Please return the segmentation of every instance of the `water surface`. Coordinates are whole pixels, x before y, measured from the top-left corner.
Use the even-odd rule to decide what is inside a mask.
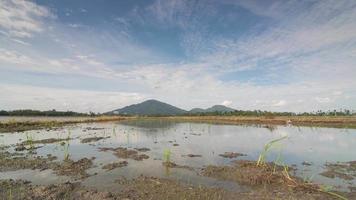
[[[267,142],[288,135],[268,156],[268,161],[273,161],[278,157],[288,165],[293,165],[297,167],[296,175],[302,178],[309,179],[317,183],[335,186],[340,190],[345,190],[350,186],[355,186],[355,180],[347,181],[338,178],[332,179],[318,175],[323,171],[325,162],[344,162],[356,160],[356,129],[320,128],[285,126],[251,126],[182,122],[159,120],[133,120],[129,121],[98,123],[89,123],[72,125],[56,130],[34,130],[21,133],[1,134],[0,140],[3,145],[13,145],[21,142],[30,137],[34,140],[50,138],[72,138],[64,146],[59,143],[49,144],[37,144],[43,148],[37,149],[37,155],[44,155],[51,154],[58,157],[61,161],[68,152],[71,159],[76,160],[86,157],[88,158],[95,157],[94,167],[88,170],[89,174],[97,174],[84,180],[83,184],[87,186],[112,190],[118,189],[114,181],[123,178],[131,179],[141,175],[169,178],[178,180],[182,182],[196,185],[217,186],[235,190],[244,190],[249,189],[231,182],[221,181],[211,178],[203,177],[198,175],[200,169],[207,165],[229,165],[233,160],[242,159],[256,160]],[[104,152],[97,151],[101,147],[151,148],[149,152],[144,152],[151,157],[142,161],[128,160],[128,166],[108,171],[100,169],[105,164],[123,160],[116,157],[110,151]],[[34,184],[46,184],[64,182],[71,179],[69,177],[55,176],[51,170],[40,171],[36,170],[20,170],[11,172],[0,172],[0,178],[5,179],[10,178],[31,180]],[[186,165],[194,168],[194,170],[182,169],[168,169],[162,166],[164,151],[171,151],[171,161],[181,165]],[[218,155],[225,152],[238,152],[248,155],[234,159],[227,159]],[[109,137],[96,142],[82,144],[79,140],[93,136]],[[184,156],[188,154],[198,154],[203,156],[192,158]],[[303,162],[311,163],[311,166],[303,166]]]

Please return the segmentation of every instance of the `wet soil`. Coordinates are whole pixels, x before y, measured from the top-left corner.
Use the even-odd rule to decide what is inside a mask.
[[[201,175],[218,179],[232,181],[245,185],[251,186],[254,189],[246,195],[250,198],[273,199],[298,199],[337,199],[335,196],[325,191],[318,185],[310,183],[304,183],[301,179],[294,177],[281,166],[277,166],[272,163],[268,163],[262,166],[257,166],[257,162],[253,161],[239,160],[241,161],[235,161],[232,166],[208,166],[202,169]],[[345,193],[340,194],[347,197],[355,197],[356,193]]]
[[[57,143],[68,141],[72,139],[73,138],[48,138],[50,139],[36,140],[27,140],[19,144],[19,146],[24,145],[42,144],[46,144]]]
[[[188,157],[193,158],[198,157],[202,157],[202,155],[196,154],[188,154],[186,155],[182,155],[182,157]]]
[[[48,169],[53,167],[53,163],[51,163],[52,161],[56,159],[57,158],[50,155],[46,156],[48,157],[39,156],[35,156],[28,154],[15,153],[11,153],[7,151],[4,151],[0,152],[0,170],[1,172],[8,171],[13,171],[23,169],[38,169],[43,170]]]
[[[246,195],[249,197],[267,199],[339,199],[334,195],[341,195],[344,197],[356,197],[356,193],[344,193],[324,190],[322,187],[316,184],[304,182],[300,179],[291,175],[283,166],[277,166],[272,163],[267,163],[262,166],[257,166],[257,162],[253,161],[240,160],[233,162],[233,166],[208,166],[202,170],[201,175],[215,178],[221,180],[225,180],[237,182],[237,183],[250,186],[254,189]]]
[[[107,164],[102,167],[102,169],[104,169],[108,171],[112,170],[116,168],[120,168],[128,165],[128,162],[126,161],[122,161],[120,162],[116,162]]]
[[[11,120],[3,122],[0,122],[0,133],[4,133],[21,132],[29,130],[41,130],[39,129],[55,130],[66,125],[73,124],[82,123],[99,122],[118,121],[127,119],[131,119],[132,117],[110,116],[103,116],[101,117],[96,117],[92,118],[88,117],[82,118],[72,118],[68,117],[66,120],[65,118],[60,120],[51,118],[52,117],[48,117],[48,120],[36,120],[35,116],[33,120],[23,121]],[[96,128],[91,129],[92,130]]]
[[[230,159],[242,156],[246,156],[246,154],[239,153],[233,152],[226,152],[223,154],[219,154],[219,156],[226,158],[230,158]]]
[[[124,147],[112,148],[107,148],[103,147],[105,148],[99,148],[99,151],[112,151],[115,156],[119,158],[126,159],[132,159],[137,161],[141,161],[149,158],[149,156],[145,154],[139,154],[138,151],[132,149],[122,148]]]
[[[214,166],[210,165],[206,167],[202,170],[202,175],[219,179],[234,181],[240,183],[251,185],[257,185],[275,183],[284,183],[284,177],[281,171],[281,167],[276,166],[278,173],[271,173],[271,169],[273,170],[274,166],[258,167],[254,161],[240,160],[233,162],[234,164],[231,166]]]
[[[169,168],[179,168],[191,170],[194,170],[194,168],[186,165],[179,165],[173,162],[169,161],[170,162],[162,162],[162,165]]]
[[[74,183],[69,182],[55,185],[43,186],[37,186],[33,185],[28,182],[19,180],[4,180],[0,181],[0,197],[3,199],[10,199],[17,200],[21,199],[30,200],[56,200],[65,199],[72,200],[76,199],[81,200],[106,200],[129,199],[133,200],[154,199],[159,200],[172,199],[176,200],[181,199],[215,200],[228,199],[234,200],[241,199],[299,199],[307,200],[318,199],[336,199],[326,193],[314,193],[297,190],[286,190],[286,186],[272,189],[268,188],[262,188],[247,192],[239,192],[227,191],[219,188],[197,187],[190,185],[181,184],[173,180],[141,176],[132,180],[118,180],[116,182],[121,189],[114,193],[83,187],[78,182]],[[352,194],[348,194],[350,199],[356,197]]]
[[[141,147],[143,148],[136,148],[134,149],[140,152],[145,152],[150,151],[150,149],[145,147]]]
[[[56,174],[70,176],[76,178],[83,179],[89,177],[89,176],[86,172],[87,169],[91,168],[93,164],[92,159],[84,158],[77,161],[74,161],[70,159],[67,159],[61,162],[55,161],[58,158],[49,154],[46,156],[35,156],[30,153],[26,154],[22,153],[11,153],[7,151],[2,151],[0,154],[0,172],[10,171],[14,171],[24,169],[30,169],[34,170],[36,169],[43,170],[52,169]]]
[[[77,161],[74,161],[70,159],[67,159],[63,161],[63,162],[56,165],[53,169],[54,170],[56,174],[61,175],[69,176],[81,179],[84,179],[90,176],[86,171],[88,169],[92,167],[93,165],[92,159],[84,158],[81,159]]]
[[[347,162],[329,163],[325,163],[326,171],[325,171],[319,174],[321,175],[330,178],[339,178],[345,180],[352,180],[356,178],[356,161],[349,161],[351,162]]]
[[[110,200],[120,199],[119,197],[115,197],[109,192],[100,192],[96,190],[82,187],[79,182],[73,183],[68,182],[56,185],[40,186],[32,185],[28,182],[20,180],[15,181],[13,180],[4,180],[0,182],[0,199],[23,200],[75,200]]]
[[[103,139],[110,138],[108,137],[91,137],[89,138],[85,138],[81,140],[81,143],[89,143],[98,141]]]

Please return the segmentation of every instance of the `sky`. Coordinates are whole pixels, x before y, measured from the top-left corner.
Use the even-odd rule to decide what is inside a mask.
[[[47,110],[51,109],[84,112],[104,112],[149,99],[156,99],[188,110],[195,107],[206,108],[216,104],[220,104],[243,110],[262,110],[299,112],[308,111],[342,109],[356,110],[356,0],[225,0],[104,0],[34,0],[30,1],[14,0],[0,0],[0,110],[29,109]]]

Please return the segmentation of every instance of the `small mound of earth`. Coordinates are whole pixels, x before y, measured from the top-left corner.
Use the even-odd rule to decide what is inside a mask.
[[[108,171],[112,170],[116,168],[120,168],[128,165],[128,162],[126,161],[122,161],[120,162],[110,163],[103,166],[102,169],[106,169]]]
[[[271,173],[271,169],[274,166],[262,167],[258,167],[254,161],[240,160],[235,161],[233,166],[214,166],[210,165],[202,170],[202,175],[215,178],[224,180],[228,180],[237,182],[250,185],[257,185],[274,183],[279,182],[283,182],[284,178],[281,172],[282,170],[280,166],[276,166],[278,173]]]
[[[86,143],[95,142],[103,139],[110,138],[108,137],[91,137],[89,138],[85,138],[81,140],[81,143]]]
[[[219,154],[219,156],[226,158],[230,158],[230,159],[242,156],[246,156],[246,154],[239,153],[233,152],[226,152],[223,154]]]
[[[10,179],[11,180],[4,180],[0,181],[0,199],[25,200],[60,200],[64,199],[73,200],[113,200],[122,199],[117,196],[114,196],[112,193],[104,191],[98,191],[94,189],[90,189],[82,187],[79,183],[72,183],[68,182],[56,185],[40,186],[36,185],[32,185],[28,182],[20,180],[15,181]]]
[[[130,180],[120,180],[115,182],[121,189],[114,193],[108,192],[104,190],[98,190],[84,187],[77,183],[68,182],[60,184],[44,186],[32,185],[28,182],[19,180],[0,180],[0,199],[25,200],[55,200],[59,199],[78,200],[139,200],[150,199],[161,200],[172,199],[217,200],[230,199],[228,200],[253,199],[263,199],[270,200],[279,199],[328,200],[336,198],[326,193],[311,191],[290,189],[289,187],[284,185],[272,188],[268,186],[256,188],[250,191],[242,192],[227,190],[219,188],[200,186],[198,187],[191,185],[180,183],[174,180],[151,177],[139,176],[138,178]],[[353,193],[344,193],[345,198],[355,199],[356,195]]]
[[[136,148],[134,149],[140,152],[145,152],[150,151],[150,149],[145,147],[141,148]]]
[[[196,154],[188,154],[186,155],[181,155],[184,157],[192,157],[190,158],[198,157],[202,157],[202,155]]]
[[[162,165],[169,168],[179,168],[193,170],[193,168],[185,165],[179,165],[173,162],[169,162],[171,161],[167,162],[162,162]]]
[[[329,163],[325,163],[326,169],[327,170],[321,173],[319,174],[321,175],[330,178],[339,178],[345,180],[354,180],[356,177],[356,161],[349,161],[351,162],[347,162]]]
[[[253,187],[253,190],[239,197],[242,199],[321,199],[335,199],[335,196],[329,193],[323,191],[321,187],[315,184],[307,183],[304,182],[298,178],[290,176],[286,172],[282,166],[277,166],[272,163],[267,163],[263,166],[257,166],[257,162],[253,161],[240,160],[235,162],[233,166],[208,166],[202,170],[201,175],[214,178],[221,180],[225,180],[237,182],[239,184],[245,184]],[[355,194],[351,193],[343,193],[340,195],[347,197],[355,197]],[[340,194],[340,192],[332,192],[336,194]]]
[[[94,127],[88,127],[83,130],[103,130],[106,128]]]
[[[141,176],[133,180],[125,181],[122,185],[123,189],[120,195],[121,198],[126,199],[153,199],[157,200],[176,199],[185,199],[204,200],[209,199],[213,200],[232,199],[238,199],[236,198],[230,198],[233,196],[228,192],[219,188],[196,187],[189,185],[181,184],[173,180],[150,177]]]
[[[14,153],[10,153],[6,151],[7,152],[0,152],[0,171],[4,172],[5,171],[11,171],[23,169],[33,169],[45,170],[51,168],[53,165],[52,161],[56,159],[56,157],[52,156],[45,157],[39,156],[34,157],[32,156],[25,156],[22,154]]]
[[[311,166],[312,164],[312,163],[305,161],[304,162],[303,160],[302,165],[307,166]]]
[[[83,158],[77,161],[74,161],[70,159],[67,159],[62,162],[62,163],[56,165],[53,169],[57,175],[64,175],[73,177],[77,177],[83,179],[89,177],[89,174],[86,173],[86,170],[92,167],[93,163],[91,159],[85,158]]]
[[[36,140],[27,140],[21,143],[23,145],[41,144],[48,144],[60,142],[71,140],[71,138],[48,138],[50,139]]]
[[[179,146],[179,144],[175,144],[177,143],[173,144],[173,146]]]
[[[115,148],[107,148],[103,147],[105,148],[99,148],[99,151],[112,151],[115,156],[119,158],[126,159],[132,159],[137,161],[141,161],[149,158],[149,156],[145,154],[139,154],[138,151],[121,147]]]

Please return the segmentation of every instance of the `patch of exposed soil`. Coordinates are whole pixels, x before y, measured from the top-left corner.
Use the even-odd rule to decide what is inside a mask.
[[[185,199],[212,200],[218,200],[227,199],[231,200],[250,199],[264,199],[268,200],[283,199],[321,200],[336,199],[325,193],[291,189],[287,186],[275,187],[260,187],[247,192],[241,192],[227,191],[220,188],[213,188],[201,186],[199,187],[179,183],[173,180],[141,176],[132,180],[125,179],[116,181],[122,189],[117,191],[117,193],[112,193],[105,191],[100,191],[83,187],[78,183],[71,183],[69,182],[56,185],[42,186],[36,186],[20,180],[16,181],[10,180],[4,180],[0,181],[0,199],[27,200],[54,200],[58,199],[77,200],[116,200],[120,199],[143,200],[149,199],[162,200],[170,199],[177,200]],[[343,196],[353,200],[356,196],[354,193],[348,193]]]
[[[32,156],[15,153],[10,153],[6,151],[4,152],[0,152],[0,171],[13,171],[23,169],[38,169],[43,170],[51,168],[54,165],[50,162],[56,159],[56,157],[52,156],[45,157],[39,156]]]
[[[230,159],[242,156],[246,156],[246,154],[239,153],[233,152],[226,152],[223,154],[219,154],[219,156],[226,158],[230,158]]]
[[[282,173],[271,173],[271,167],[258,167],[254,161],[239,160],[235,161],[233,166],[214,166],[210,165],[203,169],[202,175],[219,179],[228,180],[246,184],[251,185],[256,185],[276,183],[284,183],[284,177]],[[277,171],[279,172],[282,170],[280,169]],[[277,168],[281,168],[278,165]]]
[[[88,189],[81,186],[80,187],[80,183],[71,183],[69,182],[56,185],[42,186],[38,186],[32,185],[28,182],[20,180],[15,181],[13,180],[4,180],[0,182],[0,199],[23,200],[71,200],[111,200],[122,199],[117,196],[115,197],[112,193],[103,191],[98,191],[94,189]]]
[[[21,143],[20,145],[26,145],[41,144],[49,144],[54,143],[67,141],[72,139],[70,138],[48,138],[50,139],[36,140],[27,140]]]
[[[99,148],[99,151],[112,151],[115,156],[119,158],[126,159],[132,159],[137,161],[141,161],[149,158],[149,156],[145,154],[139,154],[138,151],[132,149],[122,148],[124,147],[112,148],[107,148],[103,147],[105,148]]]
[[[329,163],[325,163],[326,169],[327,170],[321,173],[319,174],[321,175],[330,178],[338,178],[346,180],[352,180],[356,178],[356,161],[349,161],[351,162],[347,162]]]
[[[306,183],[299,179],[290,175],[286,172],[284,167],[276,166],[272,163],[268,163],[262,166],[257,166],[256,161],[250,161],[240,160],[234,162],[234,165],[230,166],[208,166],[202,170],[201,175],[211,177],[222,180],[234,181],[240,184],[244,184],[253,187],[253,190],[243,195],[247,195],[241,198],[244,199],[318,199],[337,199],[333,195],[323,192],[321,187],[315,184]],[[345,193],[341,195],[355,197],[356,194],[350,193]]]
[[[312,164],[312,163],[305,161],[304,162],[303,160],[302,165],[307,166],[311,166]]]
[[[232,194],[222,189],[214,188],[199,187],[195,187],[188,185],[184,185],[172,180],[141,176],[136,179],[129,181],[125,181],[123,184],[123,189],[121,193],[120,192],[120,197],[124,199],[141,199],[139,200],[148,199],[162,200],[171,199],[175,200],[182,199],[190,199],[199,200],[214,199],[218,200],[223,199],[234,199]]]
[[[136,148],[134,149],[140,152],[145,152],[150,151],[150,149],[145,147],[141,147],[143,148]]]
[[[108,171],[112,170],[116,168],[120,168],[128,165],[128,162],[126,161],[122,161],[120,162],[110,163],[103,166],[102,169],[106,169]]]
[[[81,140],[81,143],[86,143],[95,142],[103,139],[110,138],[108,137],[91,137],[89,138],[85,138]]]
[[[184,165],[179,165],[173,162],[163,162],[162,165],[169,168],[181,168],[186,169],[193,170],[194,168]]]
[[[84,130],[103,130],[106,128],[94,127],[88,127]]]
[[[188,154],[186,155],[181,155],[184,157],[188,157],[192,158],[197,157],[202,157],[202,155],[196,154]]]
[[[90,176],[91,175],[87,174],[86,170],[92,167],[93,163],[91,159],[85,158],[83,158],[77,161],[74,161],[70,159],[67,159],[65,160],[61,163],[56,165],[53,169],[54,170],[56,174],[61,175],[69,176],[78,178],[82,179],[86,178]]]

